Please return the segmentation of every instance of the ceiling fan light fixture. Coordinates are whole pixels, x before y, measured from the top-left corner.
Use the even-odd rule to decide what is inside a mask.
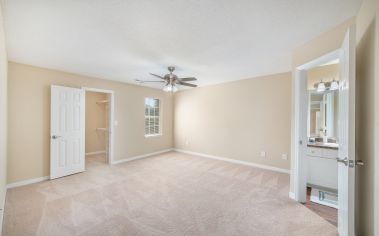
[[[175,85],[173,85],[172,88],[172,92],[174,93],[178,91],[178,87]]]
[[[172,92],[174,93],[178,91],[178,87],[176,85],[168,84],[165,86],[164,85],[163,91],[168,92]]]
[[[163,91],[167,92],[171,92],[172,90],[172,85],[170,84],[168,84],[163,87]]]
[[[175,69],[175,67],[171,66],[168,67],[169,72],[170,73],[163,76],[151,73],[149,74],[153,76],[160,79],[159,81],[148,81],[138,80],[136,81],[140,83],[149,82],[154,82],[165,83],[165,86],[163,87],[163,91],[167,92],[171,92],[173,93],[177,92],[179,88],[178,87],[177,85],[192,87],[197,87],[197,85],[196,84],[188,83],[188,81],[196,81],[198,80],[194,77],[190,77],[180,78],[179,79],[177,75],[173,74],[173,72]]]

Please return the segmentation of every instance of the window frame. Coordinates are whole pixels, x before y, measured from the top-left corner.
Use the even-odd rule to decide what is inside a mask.
[[[163,105],[162,99],[155,97],[145,97],[144,100],[144,136],[145,138],[158,137],[163,135],[162,119],[163,115],[162,110]],[[159,102],[159,107],[158,105],[159,110],[158,117],[159,121],[158,126],[158,133],[150,134],[146,134],[146,101],[147,99],[151,99],[158,100]],[[156,117],[155,115],[154,117]]]

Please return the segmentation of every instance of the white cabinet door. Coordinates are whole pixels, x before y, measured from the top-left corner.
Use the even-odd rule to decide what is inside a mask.
[[[333,159],[320,156],[313,156],[307,155],[307,183],[310,184],[328,188],[338,190],[338,167],[335,158]],[[337,154],[337,151],[334,152]]]
[[[51,88],[51,142],[50,146],[51,150],[50,157],[50,178],[53,179],[84,171],[85,169],[85,100],[84,91],[81,89],[58,86],[52,85]]]

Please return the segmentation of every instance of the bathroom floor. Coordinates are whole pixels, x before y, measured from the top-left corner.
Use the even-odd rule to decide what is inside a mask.
[[[310,201],[311,189],[309,186],[307,189],[307,202],[303,205],[305,206],[332,224],[336,226],[337,226],[338,222],[338,210],[334,208],[319,204],[315,203]]]

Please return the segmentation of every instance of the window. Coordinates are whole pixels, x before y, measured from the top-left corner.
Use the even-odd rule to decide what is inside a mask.
[[[161,134],[160,125],[160,101],[159,99],[151,98],[145,98],[145,136],[154,136],[159,135]]]

